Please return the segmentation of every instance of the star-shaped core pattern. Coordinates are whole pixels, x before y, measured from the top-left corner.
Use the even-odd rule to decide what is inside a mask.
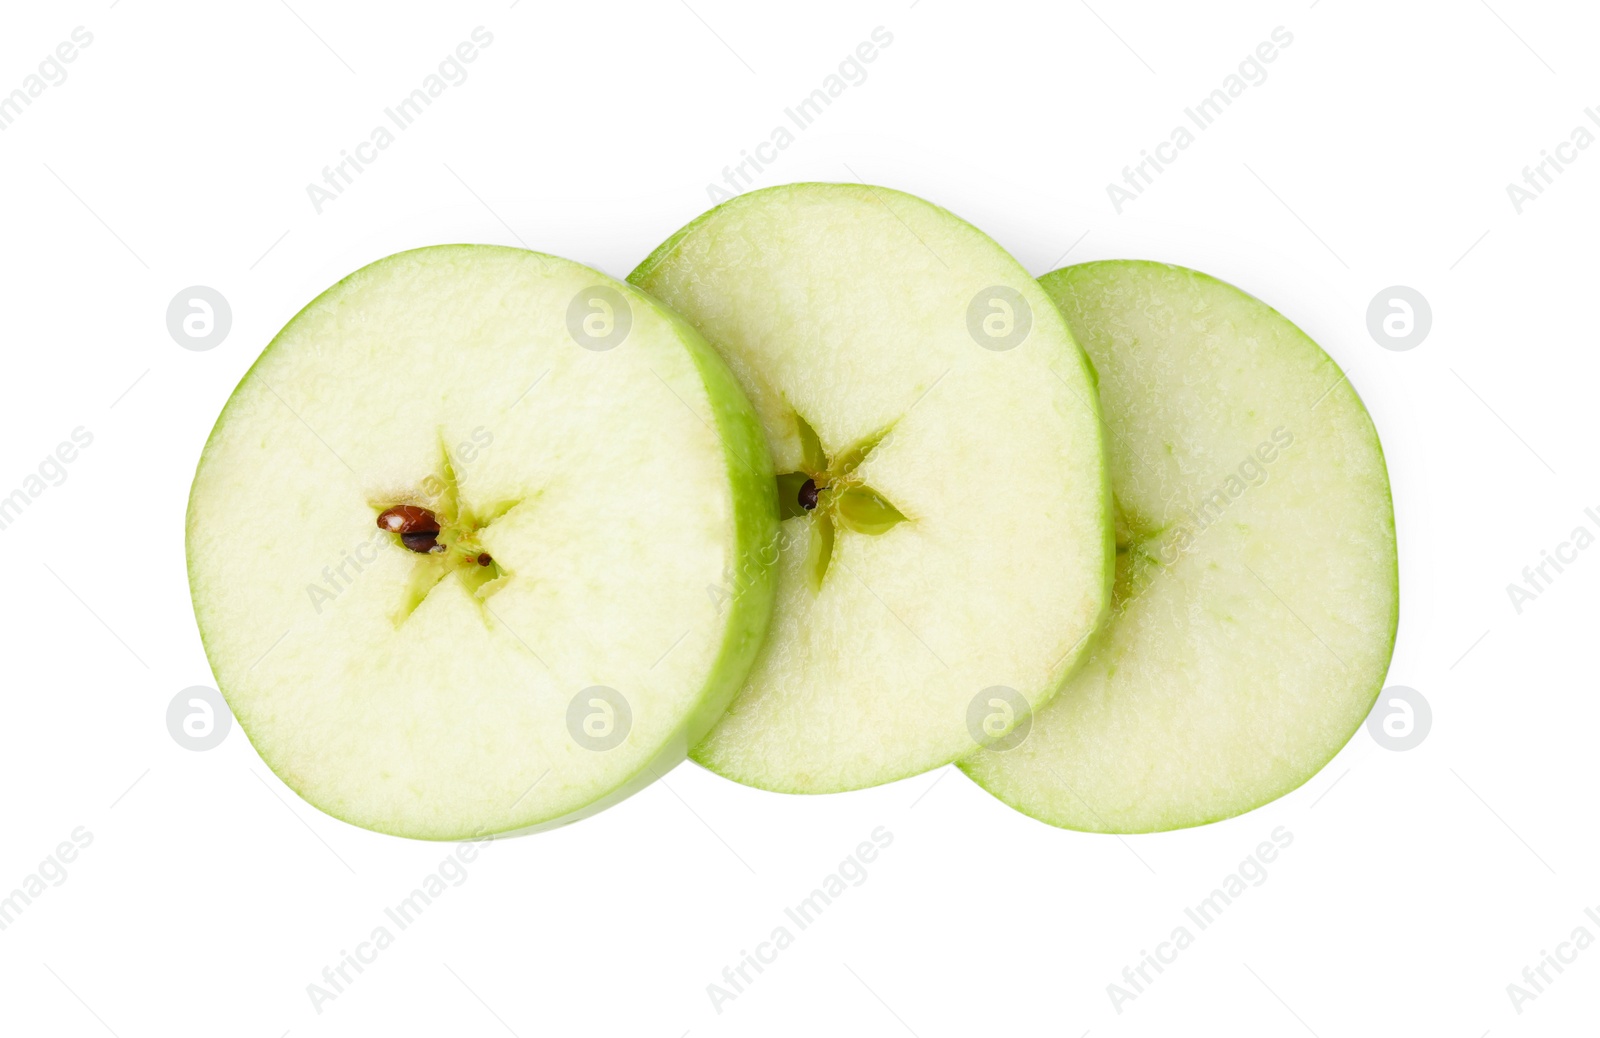
[[[811,525],[805,572],[813,591],[819,591],[830,563],[838,528],[876,537],[907,518],[889,501],[854,474],[869,454],[884,441],[890,429],[883,429],[833,457],[829,457],[812,427],[797,414],[796,419],[802,446],[802,470],[777,476],[781,518],[803,518]]]
[[[383,509],[376,518],[379,528],[394,534],[405,548],[417,554],[417,565],[403,602],[393,617],[397,626],[415,612],[429,593],[454,573],[481,604],[499,589],[510,574],[484,550],[479,540],[484,529],[523,502],[515,501],[504,502],[479,512],[462,502],[457,475],[441,436],[441,475],[429,475],[421,484],[426,495],[437,502],[433,509],[411,504],[373,504]]]

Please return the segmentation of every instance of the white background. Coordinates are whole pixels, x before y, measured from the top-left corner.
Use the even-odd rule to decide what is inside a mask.
[[[22,1035],[788,1035],[1567,1035],[1594,1021],[1600,947],[1587,950],[1518,1014],[1506,987],[1568,935],[1600,901],[1594,811],[1596,550],[1583,555],[1519,615],[1505,589],[1600,506],[1593,468],[1597,148],[1587,151],[1519,215],[1505,190],[1600,104],[1592,50],[1600,19],[1579,3],[1261,3],[1010,2],[514,4],[121,3],[11,5],[0,33],[0,93],[10,92],[78,25],[94,42],[0,137],[1,496],[16,488],[78,425],[95,441],[0,538],[5,550],[0,894],[22,881],[79,825],[94,841],[0,937],[0,1032]],[[689,765],[613,811],[556,832],[497,844],[319,1016],[306,990],[452,850],[368,833],[325,817],[281,786],[237,731],[211,752],[186,751],[167,734],[166,705],[181,688],[212,682],[188,604],[182,525],[192,467],[220,405],[269,337],[321,288],[387,251],[442,241],[524,243],[624,276],[658,241],[709,205],[707,190],[879,25],[894,42],[754,183],[859,179],[922,194],[986,228],[1035,273],[1091,258],[1145,257],[1194,265],[1262,296],[1304,327],[1348,372],[1382,432],[1396,498],[1403,610],[1389,683],[1415,687],[1433,704],[1433,729],[1418,749],[1391,753],[1362,731],[1322,773],[1279,803],[1200,830],[1122,839],[1058,831],[1002,807],[952,769],[865,792],[805,799],[750,791]],[[495,38],[455,86],[319,216],[304,190],[480,24]],[[853,887],[719,1015],[706,990],[878,825],[895,840]],[[1253,87],[1119,215],[1105,190],[1280,25],[1294,38]],[[1106,990],[1279,825],[1294,842],[1245,895],[1119,1014]],[[181,349],[166,330],[167,303],[189,285],[216,287],[232,304],[232,333],[209,353]],[[1432,304],[1432,332],[1411,352],[1383,350],[1367,332],[1367,304],[1390,285],[1413,286]]]

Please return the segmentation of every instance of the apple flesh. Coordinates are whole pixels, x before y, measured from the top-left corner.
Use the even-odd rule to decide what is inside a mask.
[[[1091,371],[1056,307],[1024,269],[988,237],[943,209],[903,193],[863,185],[799,184],[748,193],[703,215],[665,242],[629,279],[686,316],[725,358],[756,408],[773,451],[783,519],[773,626],[748,681],[722,721],[692,752],[693,760],[738,782],[776,791],[822,793],[866,787],[926,771],[968,754],[981,738],[1003,735],[1054,694],[1108,605],[1112,557],[1105,459]],[[973,706],[1009,699],[1008,713],[974,727]]]
[[[1193,270],[1147,262],[1098,262],[1061,269],[1041,279],[1098,369],[1117,508],[1117,575],[1112,616],[1089,658],[1016,747],[980,751],[961,765],[978,784],[1023,813],[1065,828],[1122,833],[1182,828],[1237,815],[1291,792],[1322,768],[1358,729],[1381,688],[1393,646],[1399,608],[1395,534],[1386,467],[1373,422],[1336,364],[1306,335],[1260,300]]]
[[[430,839],[474,838],[563,824],[623,797],[679,761],[721,713],[746,673],[771,611],[771,570],[761,561],[777,530],[769,456],[754,414],[725,365],[690,326],[639,291],[577,264],[512,248],[444,245],[398,254],[355,272],[298,313],[255,363],[224,408],[197,468],[186,525],[190,579],[197,620],[219,686],[260,755],[293,790],[328,814],[377,831]]]

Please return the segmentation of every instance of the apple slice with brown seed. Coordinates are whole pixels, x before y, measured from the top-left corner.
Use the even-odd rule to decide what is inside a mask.
[[[1112,553],[1108,488],[1092,373],[1061,315],[1030,275],[994,241],[943,209],[906,194],[858,184],[801,184],[748,193],[703,215],[663,244],[630,278],[691,320],[728,361],[755,405],[773,446],[783,523],[775,623],[746,688],[692,756],[707,767],[742,783],[789,792],[828,792],[875,785],[947,764],[1011,725],[974,724],[974,710],[1001,693],[1021,704],[1012,721],[1049,700],[1081,653],[1108,603]]]
[[[223,410],[198,465],[188,513],[188,560],[196,617],[219,686],[259,754],[292,789],[329,814],[375,830],[430,839],[472,838],[562,824],[622,798],[674,765],[714,722],[743,679],[765,626],[772,595],[767,563],[777,521],[767,448],[751,408],[726,367],[694,330],[640,291],[569,261],[492,246],[445,246],[398,254],[355,272],[297,314],[255,363]],[[662,501],[661,473],[680,491]],[[707,589],[738,587],[721,600]]]

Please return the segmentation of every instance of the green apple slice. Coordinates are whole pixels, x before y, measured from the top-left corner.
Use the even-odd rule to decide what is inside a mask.
[[[738,782],[777,791],[819,793],[859,788],[909,776],[959,759],[992,733],[971,723],[973,708],[1000,686],[1023,703],[1015,721],[1053,696],[1107,607],[1113,556],[1104,452],[1091,371],[1060,314],[1034,280],[991,239],[941,208],[902,193],[862,185],[800,184],[748,193],[699,217],[664,244],[629,277],[692,321],[724,356],[753,402],[773,448],[783,516],[774,625],[745,686],[720,724],[691,753],[694,760]]]
[[[285,327],[246,375],[220,415],[197,469],[186,522],[190,582],[199,629],[220,688],[262,758],[293,790],[326,813],[372,830],[427,839],[455,839],[531,830],[571,821],[631,793],[683,758],[741,685],[770,615],[773,581],[763,560],[777,532],[769,454],[753,411],[724,364],[691,327],[639,291],[575,263],[516,249],[462,244],[400,253],[363,268],[317,298]]]
[[[983,749],[961,765],[982,787],[1025,814],[1070,829],[1125,833],[1182,828],[1237,815],[1292,791],[1322,768],[1360,726],[1382,685],[1393,647],[1398,613],[1397,558],[1389,484],[1379,440],[1367,412],[1336,364],[1308,337],[1270,307],[1229,285],[1188,269],[1147,262],[1097,262],[1061,269],[1042,278],[1098,369],[1118,513],[1117,581],[1111,621],[1083,666],[1015,747]]]

